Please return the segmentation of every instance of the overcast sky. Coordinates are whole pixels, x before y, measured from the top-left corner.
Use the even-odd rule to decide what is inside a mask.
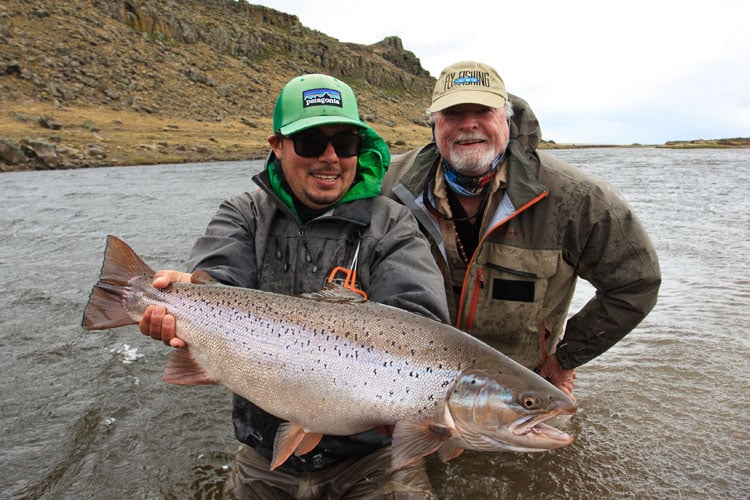
[[[527,100],[540,120],[544,139],[559,142],[613,144],[659,144],[672,140],[750,137],[750,1],[634,0],[627,2],[538,0],[533,2],[493,0],[456,1],[372,0],[368,2],[291,0],[249,0],[297,16],[302,24],[344,42],[371,44],[393,35],[400,37],[406,50],[412,51],[435,78],[445,66],[468,58],[491,64],[498,70],[509,91]]]

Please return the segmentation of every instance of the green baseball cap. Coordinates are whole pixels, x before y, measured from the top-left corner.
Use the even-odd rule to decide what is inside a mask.
[[[347,84],[331,76],[320,74],[309,74],[293,78],[286,84],[279,95],[274,109],[273,124],[274,132],[287,136],[312,127],[329,124],[349,124],[360,127],[367,128],[366,124],[359,118],[358,105],[353,91]]]

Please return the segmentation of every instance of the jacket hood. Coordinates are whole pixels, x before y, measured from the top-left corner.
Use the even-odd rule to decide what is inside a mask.
[[[542,134],[539,122],[528,103],[523,99],[513,94],[509,94],[509,99],[513,107],[513,114],[510,125],[510,138],[518,141],[528,153],[529,152],[536,150],[541,139]]]
[[[335,206],[359,199],[375,197],[379,195],[383,178],[390,163],[390,154],[385,140],[370,127],[363,127],[361,131],[363,138],[363,145],[362,150],[358,158],[357,175],[351,188]],[[287,190],[277,169],[277,159],[271,151],[267,160],[266,167],[269,177],[271,188],[292,211],[297,214],[291,195]]]

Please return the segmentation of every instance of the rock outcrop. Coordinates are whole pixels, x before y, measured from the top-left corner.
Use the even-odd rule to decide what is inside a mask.
[[[322,72],[337,76],[351,85],[359,95],[362,115],[389,126],[398,123],[415,123],[426,127],[424,113],[434,81],[414,54],[404,49],[399,38],[391,36],[371,46],[345,43],[302,25],[296,16],[238,0],[62,0],[41,3],[32,0],[10,0],[0,5],[0,102],[50,102],[59,107],[81,105],[175,117],[190,117],[219,122],[230,116],[241,116],[248,122],[271,115],[276,94],[288,79],[302,73]],[[51,150],[32,137],[4,138],[0,145],[0,163],[18,162],[20,150],[28,162],[42,168],[75,167],[76,159],[56,165]],[[97,155],[79,154],[85,164],[95,162]],[[65,124],[55,123],[57,135],[65,139]],[[43,127],[54,130],[50,123]]]

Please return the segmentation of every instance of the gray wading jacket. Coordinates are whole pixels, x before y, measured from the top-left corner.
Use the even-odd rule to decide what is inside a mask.
[[[394,158],[383,182],[383,193],[404,204],[413,212],[432,244],[433,255],[442,269],[453,323],[531,369],[538,368],[546,355],[556,353],[563,368],[571,369],[589,361],[607,350],[635,327],[655,305],[661,278],[657,257],[648,235],[623,198],[608,184],[572,166],[535,150],[541,135],[538,122],[526,102],[511,95],[514,112],[511,122],[511,135],[507,153],[507,186],[490,196],[477,250],[471,258],[465,275],[452,271],[446,248],[456,241],[444,241],[438,218],[425,208],[423,192],[428,173],[440,158],[435,143]],[[565,323],[578,276],[594,285],[597,292],[586,305]]]
[[[296,295],[322,290],[332,269],[337,266],[349,267],[359,243],[357,276],[359,288],[368,294],[369,300],[401,308],[445,322],[449,321],[441,274],[430,254],[429,245],[412,216],[403,206],[383,196],[359,199],[339,205],[319,217],[302,224],[297,216],[277,195],[271,187],[267,169],[252,178],[261,189],[238,195],[223,202],[208,226],[205,235],[194,244],[188,264],[190,270],[205,270],[221,283],[283,294]],[[281,468],[299,471],[317,470],[344,458],[366,454],[389,444],[391,438],[374,430],[351,436],[326,436],[313,451],[300,457],[292,455]],[[281,420],[269,414],[245,399],[234,395],[233,420],[237,439],[271,458],[276,431]]]

